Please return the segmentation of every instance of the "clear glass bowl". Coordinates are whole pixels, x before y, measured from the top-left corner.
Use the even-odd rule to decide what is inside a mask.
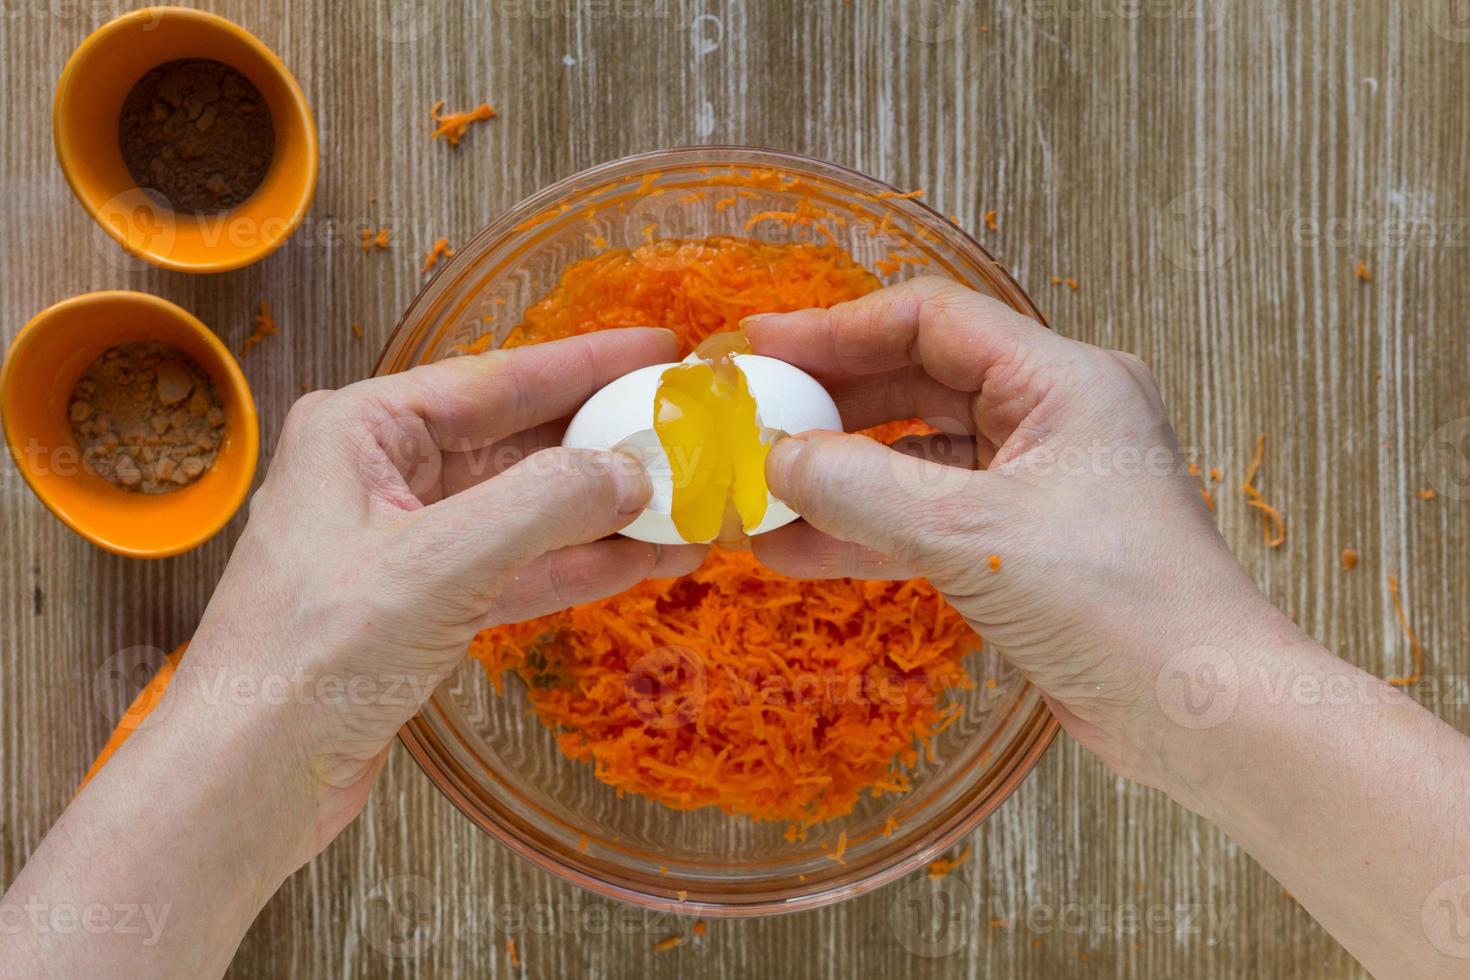
[[[506,846],[556,875],[601,895],[656,909],[701,916],[741,916],[815,908],[876,888],[932,860],[994,810],[1034,766],[1059,727],[1032,686],[987,648],[965,659],[975,689],[960,693],[960,718],[934,740],[932,758],[920,758],[909,793],[863,799],[846,818],[812,827],[806,841],[787,841],[783,826],[726,814],[715,808],[680,812],[635,795],[623,796],[594,778],[592,766],[563,757],[551,732],[536,719],[517,677],[498,696],[477,661],[466,662],[401,733],[402,742],[429,777],[468,817]],[[744,235],[774,242],[823,235],[811,223],[745,222],[761,211],[793,211],[801,198],[849,220],[823,222],[836,241],[888,284],[921,272],[945,275],[1040,319],[1030,300],[988,253],[965,232],[918,200],[897,198],[892,187],[853,171],[798,155],[745,147],[698,147],[642,154],[593,168],[544,189],[490,224],[458,252],[410,305],[378,361],[378,375],[457,355],[453,346],[473,341],[493,324],[497,343],[521,320],[521,312],[551,289],[567,265],[611,246],[640,246],[654,224],[659,238],[696,238],[717,234]],[[927,257],[928,264],[881,265],[895,249]],[[848,837],[843,864],[827,856],[842,829]],[[772,172],[801,178],[800,190],[785,189]],[[891,815],[899,822],[889,837],[882,834]]]

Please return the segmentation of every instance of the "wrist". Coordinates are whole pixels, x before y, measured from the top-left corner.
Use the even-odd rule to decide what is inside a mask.
[[[168,758],[167,766],[179,781],[187,778],[193,807],[209,813],[204,832],[214,830],[237,841],[256,880],[270,882],[266,896],[321,848],[317,842],[316,789],[312,781],[301,709],[288,698],[271,697],[261,677],[227,668],[225,658],[196,641],[185,655],[166,694],[154,713],[162,715],[157,725],[149,725],[141,748]]]

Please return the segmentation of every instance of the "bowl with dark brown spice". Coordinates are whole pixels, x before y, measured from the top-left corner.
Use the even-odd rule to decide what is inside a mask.
[[[224,271],[252,263],[282,245],[302,222],[314,192],[318,158],[315,126],[301,88],[279,58],[247,30],[214,14],[185,8],[159,7],[130,12],[98,28],[72,53],[58,84],[52,120],[60,166],[82,205],[126,251],[161,267],[188,272]]]
[[[55,304],[34,317],[16,337],[0,371],[0,408],[7,444],[26,481],[48,509],[79,534],[106,550],[133,557],[165,557],[182,553],[210,538],[229,521],[246,497],[255,472],[260,446],[254,400],[236,361],[211,330],[184,309],[158,297],[138,292],[109,291],[85,294]]]

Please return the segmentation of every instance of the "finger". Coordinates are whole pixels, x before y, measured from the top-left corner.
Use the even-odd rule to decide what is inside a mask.
[[[772,570],[792,578],[807,579],[851,578],[873,580],[903,580],[919,577],[919,573],[906,563],[861,545],[837,539],[820,531],[803,521],[794,523],[751,539],[751,547],[757,559]]]
[[[861,436],[813,431],[779,441],[767,457],[766,474],[771,491],[816,528],[842,541],[853,542],[900,560],[930,578],[950,572],[957,543],[969,551],[996,534],[1012,490],[1003,477],[984,471],[973,471],[904,455]]]
[[[979,453],[976,439],[941,432],[932,434],[904,436],[889,445],[890,449],[916,459],[926,460],[966,470],[976,469]]]
[[[846,430],[853,431],[894,421],[920,418],[945,431],[974,432],[973,393],[957,391],[938,382],[921,366],[910,365],[890,371],[829,381],[826,386],[838,407]]]
[[[689,574],[700,566],[709,549],[698,545],[661,546],[619,537],[571,547],[551,552],[531,561],[495,599],[487,615],[485,626],[520,622],[618,594],[646,579],[673,577]]]
[[[390,417],[409,415],[422,418],[436,446],[442,451],[469,451],[487,446],[516,432],[573,414],[587,398],[615,379],[641,367],[677,359],[677,344],[672,331],[656,328],[627,328],[603,330],[551,342],[446,359],[399,374],[371,379],[343,389],[343,393],[376,401],[379,411]]]
[[[636,460],[623,454],[557,447],[537,452],[492,478],[413,513],[401,537],[406,554],[402,557],[438,581],[486,583],[494,594],[525,564],[545,553],[603,538],[630,523],[646,504],[652,491],[647,474]]]
[[[1037,354],[1056,352],[1074,344],[1000,302],[946,279],[926,275],[829,308],[753,316],[741,322],[755,352],[785,360],[827,381],[880,374],[917,364],[942,385],[961,392],[979,392],[991,370]]]
[[[443,453],[442,472],[443,494],[447,496],[469,488],[494,476],[543,449],[560,446],[569,420],[564,418],[516,432],[488,446],[462,452]]]

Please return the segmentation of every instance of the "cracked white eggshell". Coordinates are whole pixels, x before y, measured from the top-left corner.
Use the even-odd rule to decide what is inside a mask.
[[[655,398],[660,376],[674,363],[648,366],[618,378],[589,398],[570,422],[562,443],[565,447],[604,450],[616,448],[641,458],[649,474],[653,492],[648,506],[620,533],[635,539],[658,544],[685,544],[670,515],[673,497],[672,468],[653,427]],[[815,429],[842,431],[841,417],[830,395],[814,378],[788,363],[761,355],[743,354],[734,358],[756,403],[756,420],[763,428],[763,440],[772,443],[780,432],[794,433]],[[799,515],[768,493],[766,515],[751,535],[763,534],[796,520]]]

